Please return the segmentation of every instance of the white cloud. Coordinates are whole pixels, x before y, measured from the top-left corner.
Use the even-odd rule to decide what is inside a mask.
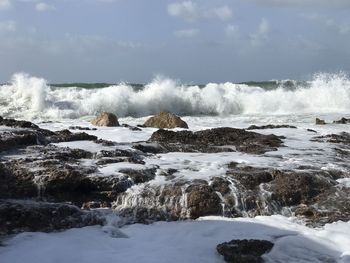
[[[210,17],[212,17],[220,19],[224,21],[230,19],[232,16],[232,9],[227,6],[221,6],[223,7],[218,7],[207,10],[205,16]]]
[[[48,10],[53,10],[54,8],[54,6],[46,3],[44,2],[38,2],[40,3],[36,3],[35,8],[37,11],[41,12],[50,11]]]
[[[236,39],[240,37],[240,30],[239,26],[231,24],[230,24],[228,25],[227,25],[225,29],[225,33],[227,37],[236,38]]]
[[[179,30],[174,32],[175,36],[179,38],[191,38],[197,36],[199,34],[199,30],[197,29],[186,29],[182,30]]]
[[[341,35],[345,35],[349,33],[350,33],[350,25],[346,24],[342,24],[339,22],[324,15],[316,14],[304,14],[303,17],[311,21],[315,22],[320,25],[324,28],[328,29]]]
[[[16,22],[11,20],[9,21],[4,21],[0,22],[0,32],[12,32],[16,31]]]
[[[177,17],[181,17],[185,19],[185,20],[192,21],[196,19],[198,15],[197,5],[191,1],[183,1],[185,2],[177,3],[173,3],[168,5],[168,13],[172,16]]]
[[[281,7],[289,6],[300,7],[314,7],[318,8],[322,7],[339,8],[349,8],[350,6],[350,1],[348,0],[250,0],[260,5],[265,5]]]
[[[192,22],[198,19],[203,18],[207,18],[205,19],[212,18],[219,19],[224,21],[230,19],[232,16],[232,12],[231,8],[227,6],[211,7],[212,8],[198,6],[197,4],[191,1],[185,1],[179,2],[172,3],[168,5],[168,11],[169,15],[182,18],[187,21]]]
[[[12,6],[12,4],[10,0],[0,0],[0,10],[6,10],[11,8]]]
[[[258,27],[257,32],[250,35],[251,44],[254,46],[258,46],[262,44],[264,42],[268,40],[268,35],[270,31],[270,25],[268,21],[264,18],[263,18],[260,23]]]

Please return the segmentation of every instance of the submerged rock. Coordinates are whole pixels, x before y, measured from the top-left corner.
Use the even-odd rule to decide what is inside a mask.
[[[37,202],[26,200],[0,200],[0,236],[3,235],[13,234],[21,232],[34,232],[32,231],[48,232],[72,228],[82,227],[92,225],[103,224],[104,220],[96,213],[84,211],[75,206],[58,203]]]
[[[265,240],[232,240],[229,242],[227,242],[217,245],[217,252],[222,255],[223,255],[226,262],[239,263],[260,263],[264,262],[262,255],[266,254],[272,249],[274,245],[272,242]]]
[[[176,132],[161,129],[153,133],[149,141],[150,142],[157,142],[162,147],[164,152],[173,152],[177,151],[182,152],[204,152],[209,153],[213,152],[238,151],[259,154],[269,151],[274,151],[282,145],[282,140],[277,136],[272,134],[270,135],[265,135],[240,129],[230,128],[215,128],[196,132],[186,131],[180,131]]]
[[[183,128],[188,128],[188,126],[186,122],[185,122],[179,117],[174,114],[167,112],[161,112],[156,115],[148,119],[144,124],[145,127],[151,127],[163,129]]]
[[[117,116],[112,113],[105,112],[101,112],[96,118],[91,121],[92,124],[96,126],[102,126],[113,127],[120,126]]]

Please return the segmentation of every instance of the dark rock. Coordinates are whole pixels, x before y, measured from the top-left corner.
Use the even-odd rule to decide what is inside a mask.
[[[269,252],[273,248],[274,244],[269,241],[265,240],[231,240],[233,241],[223,243],[218,245],[216,249],[219,254],[223,255],[226,262],[239,263],[260,263],[265,262],[261,256]]]
[[[316,125],[324,125],[327,123],[323,120],[318,118],[317,117],[315,121]]]
[[[55,143],[62,142],[79,141],[86,140],[93,141],[97,140],[97,137],[92,135],[90,135],[84,132],[80,133],[73,133],[68,130],[62,130],[55,133],[55,135],[51,136],[50,135],[49,141]]]
[[[12,127],[17,128],[28,128],[35,129],[39,128],[38,126],[30,122],[26,121],[20,121],[12,119],[7,119],[0,117],[0,125]]]
[[[325,179],[324,177],[306,173],[284,172],[276,172],[274,179],[271,183],[271,190],[273,193],[273,199],[274,199],[284,206],[290,206],[302,204],[308,204],[312,203],[314,197],[315,197],[326,190],[331,188],[335,184],[333,181]]]
[[[128,128],[132,131],[142,131],[142,129],[138,127],[127,125],[129,124],[122,124],[122,127]]]
[[[126,169],[120,170],[121,173],[125,174],[132,180],[133,184],[138,184],[147,182],[154,179],[155,177],[156,170],[155,168],[151,168],[151,169],[140,170]]]
[[[163,129],[183,128],[188,128],[188,126],[186,122],[185,122],[179,117],[174,114],[167,112],[161,112],[156,115],[148,119],[144,124],[145,127],[151,127]]]
[[[312,129],[307,129],[307,131],[315,133],[316,133],[318,132]]]
[[[246,166],[244,167],[235,167],[230,169],[227,173],[228,176],[233,178],[241,183],[245,188],[250,189],[254,189],[263,183],[267,183],[272,181],[274,176],[275,171],[269,171],[268,169],[249,167],[251,166]]]
[[[153,154],[162,153],[164,150],[160,145],[156,143],[151,143],[143,142],[141,143],[137,143],[133,145],[133,148],[143,152],[146,153],[151,153]]]
[[[211,215],[216,215],[220,214],[222,209],[221,206],[221,200],[212,188],[207,185],[202,184],[198,185],[191,185],[185,190],[188,194],[187,203],[191,218],[195,219],[202,216]]]
[[[90,131],[92,130],[93,131],[98,129],[94,128],[84,127],[78,126],[70,126],[69,129],[72,130],[83,130]]]
[[[283,144],[280,138],[274,135],[263,135],[258,133],[246,131],[242,129],[228,128],[216,128],[214,129],[204,130],[195,132],[187,131],[180,131],[176,132],[161,129],[153,133],[149,141],[159,143],[162,148],[169,152],[177,151],[184,152],[216,152],[233,151],[235,150],[250,153],[254,153],[259,154],[275,150]]]
[[[105,112],[101,112],[96,118],[91,121],[92,124],[96,126],[102,126],[113,127],[120,126],[118,120],[117,116],[112,113]]]
[[[350,134],[346,132],[343,132],[339,134],[333,134],[322,136],[313,137],[311,140],[312,141],[322,142],[337,143],[350,144]]]
[[[342,117],[344,118],[339,119],[341,120],[333,121],[333,123],[338,124],[349,124],[350,122],[350,118],[346,118]]]
[[[82,227],[92,225],[103,224],[104,220],[97,214],[80,210],[79,208],[71,205],[55,203],[38,202],[19,200],[0,200],[0,235],[7,235],[27,231],[34,232],[32,231],[48,232],[72,228]]]
[[[265,129],[273,129],[286,128],[290,128],[297,129],[297,127],[296,126],[286,125],[276,125],[270,124],[268,125],[259,126],[255,125],[252,125],[247,128],[247,130]]]

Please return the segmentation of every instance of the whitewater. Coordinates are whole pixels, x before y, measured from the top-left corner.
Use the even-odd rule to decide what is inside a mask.
[[[0,115],[24,119],[58,120],[63,119],[76,119],[94,116],[98,113],[104,111],[113,113],[120,117],[141,117],[155,114],[161,111],[167,111],[183,116],[272,115],[347,113],[350,109],[350,81],[345,74],[316,74],[312,80],[305,82],[289,81],[295,84],[285,87],[284,82],[277,82],[274,88],[266,88],[252,85],[229,83],[211,83],[204,85],[185,85],[171,79],[158,77],[148,84],[138,88],[123,83],[102,88],[92,88],[50,86],[45,79],[31,76],[24,73],[13,74],[11,81],[7,84],[0,86]]]
[[[116,114],[121,124],[140,125],[150,116],[162,111],[174,112],[187,122],[190,131],[221,127],[246,128],[251,125],[281,124],[296,125],[297,129],[287,128],[258,130],[259,133],[283,136],[283,146],[276,151],[259,155],[239,152],[203,153],[199,152],[189,153],[172,152],[145,156],[144,164],[121,162],[103,165],[98,168],[98,176],[105,177],[117,174],[126,169],[142,169],[158,167],[157,176],[147,184],[154,186],[164,186],[171,183],[160,174],[169,169],[176,169],[175,180],[203,180],[209,183],[213,177],[225,176],[228,170],[227,164],[234,161],[243,166],[292,170],[310,166],[321,171],[340,171],[346,174],[350,169],[349,159],[336,153],[334,143],[312,141],[315,135],[339,134],[348,130],[349,125],[332,124],[341,117],[350,117],[350,80],[345,73],[334,74],[322,73],[316,74],[308,81],[291,80],[248,83],[209,83],[205,85],[184,84],[171,78],[158,77],[146,85],[136,85],[124,83],[103,86],[49,84],[47,80],[24,73],[15,73],[9,82],[0,86],[0,116],[32,121],[41,128],[57,131],[67,129],[74,133],[72,126],[89,127],[85,132],[101,139],[116,142],[112,147],[89,141],[60,142],[54,146],[85,150],[97,155],[103,150],[131,149],[134,143],[148,140],[157,128],[144,128],[140,131],[131,130],[126,127],[99,127],[95,130],[90,122],[98,113],[106,111]],[[211,216],[176,222],[158,222],[147,225],[139,224],[119,225],[120,218],[112,211],[107,211],[113,219],[108,226],[92,226],[53,233],[27,232],[8,237],[0,248],[0,263],[42,262],[47,263],[64,262],[224,262],[223,258],[215,252],[215,245],[233,239],[263,239],[275,242],[275,247],[263,258],[268,262],[334,262],[345,263],[350,262],[350,222],[335,222],[318,227],[310,227],[287,209],[270,216],[227,218],[223,216]],[[124,204],[143,200],[137,198],[145,184],[140,184],[127,189],[128,199],[123,200]],[[350,176],[337,180],[338,188],[350,188]],[[329,125],[315,125],[315,117],[324,118]],[[4,159],[19,158],[14,152],[1,155]],[[88,167],[95,160],[82,160],[79,166]],[[118,232],[118,237],[110,233]]]

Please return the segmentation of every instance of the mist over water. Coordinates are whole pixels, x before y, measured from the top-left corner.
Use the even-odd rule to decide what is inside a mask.
[[[13,74],[10,84],[0,86],[0,116],[28,119],[73,119],[94,115],[102,111],[112,112],[121,117],[131,116],[136,117],[148,116],[163,111],[169,111],[184,116],[212,115],[216,116],[254,114],[273,114],[344,113],[350,111],[350,79],[343,74],[317,74],[309,81],[303,84],[295,81],[289,81],[287,88],[284,81],[278,82],[276,88],[265,88],[263,83],[254,85],[227,83],[210,83],[204,86],[188,86],[167,78],[157,78],[139,90],[130,85],[120,84],[102,88],[58,87],[51,87],[45,79],[34,77],[24,73]]]

